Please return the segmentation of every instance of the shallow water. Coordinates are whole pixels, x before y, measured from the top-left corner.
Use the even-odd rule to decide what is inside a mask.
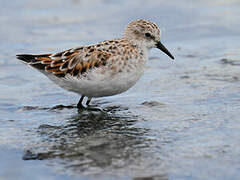
[[[177,179],[240,179],[240,173],[240,130],[240,92],[240,55],[239,12],[240,4],[237,0],[221,1],[217,0],[192,2],[187,0],[183,1],[125,1],[82,0],[62,1],[11,1],[3,0],[0,9],[0,38],[1,42],[0,67],[0,158],[0,179],[68,179],[132,179],[136,180]],[[151,19],[159,24],[162,30],[162,41],[175,57],[176,61],[172,61],[165,55],[157,50],[152,50],[147,68],[144,76],[132,89],[120,95],[92,100],[94,104],[106,110],[104,112],[80,112],[74,107],[79,97],[74,94],[60,89],[40,73],[22,64],[14,58],[16,53],[34,53],[55,52],[84,44],[88,44],[121,36],[124,27],[130,21],[139,18]]]

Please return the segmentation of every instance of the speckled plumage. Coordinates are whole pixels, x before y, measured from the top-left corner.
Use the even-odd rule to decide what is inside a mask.
[[[121,93],[127,90],[134,85],[144,72],[144,68],[148,58],[148,52],[151,48],[156,47],[161,49],[172,58],[174,58],[161,43],[160,44],[160,30],[155,23],[145,20],[138,20],[132,22],[128,25],[122,38],[101,42],[97,44],[74,48],[58,53],[53,54],[31,55],[25,54],[17,55],[17,58],[40,71],[61,87],[67,90],[75,92],[82,95],[82,97],[87,96],[90,100],[93,97],[98,97],[109,96]],[[83,98],[81,99],[77,107],[82,107],[81,105]],[[159,47],[159,42],[161,47]]]

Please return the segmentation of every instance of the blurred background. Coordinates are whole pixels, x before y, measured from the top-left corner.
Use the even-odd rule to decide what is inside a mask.
[[[1,0],[0,11],[0,131],[0,180],[17,179],[85,179],[132,179],[136,180],[181,179],[240,179],[240,173],[240,118],[240,70],[240,16],[239,12],[240,4],[239,0],[201,0],[195,1],[185,0],[179,1],[147,0],[50,0],[20,0]],[[15,55],[21,53],[52,53],[78,46],[120,37],[129,22],[138,19],[147,19],[153,21],[159,25],[162,31],[162,42],[175,57],[176,61],[171,61],[166,55],[156,49],[151,51],[149,61],[143,78],[131,89],[125,93],[116,96],[97,99],[92,100],[94,104],[106,110],[105,112],[78,112],[76,108],[65,108],[61,105],[73,105],[78,101],[79,96],[61,89],[36,70],[30,68],[16,60]]]

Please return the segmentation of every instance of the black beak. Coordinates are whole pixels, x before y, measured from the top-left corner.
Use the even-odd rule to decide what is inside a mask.
[[[156,45],[156,47],[165,53],[171,58],[174,59],[174,57],[172,55],[163,44],[159,41]]]

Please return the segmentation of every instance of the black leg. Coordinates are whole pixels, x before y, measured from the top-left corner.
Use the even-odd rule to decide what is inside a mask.
[[[88,99],[86,103],[87,107],[86,109],[90,111],[102,111],[102,109],[95,107],[94,107],[90,105],[89,104],[92,98],[92,97],[89,98],[88,96]]]
[[[79,110],[83,110],[96,111],[102,111],[102,109],[98,108],[90,107],[89,104],[92,98],[88,98],[87,103],[86,101],[86,105],[89,106],[87,108],[82,105],[82,102],[85,96],[83,95],[82,95],[77,105],[77,107]]]
[[[87,106],[89,106],[89,104],[92,98],[88,98],[87,102],[86,103]]]
[[[82,104],[82,102],[85,96],[83,95],[82,95],[77,105],[78,110],[79,109],[83,109],[84,107]]]

